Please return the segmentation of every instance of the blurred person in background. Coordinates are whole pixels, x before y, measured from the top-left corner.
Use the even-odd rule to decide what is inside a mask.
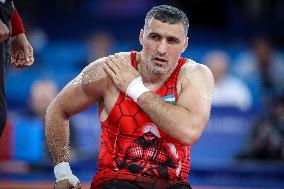
[[[41,168],[41,166],[48,164],[47,157],[45,152],[44,135],[44,116],[47,108],[52,99],[57,95],[57,88],[56,83],[50,80],[37,80],[32,83],[30,90],[30,94],[28,102],[28,107],[21,110],[16,111],[10,115],[9,120],[7,123],[7,127],[4,131],[4,134],[0,141],[1,148],[0,153],[0,159],[12,160],[6,164],[6,170],[1,171],[7,172],[11,171],[17,172],[26,171],[32,168]],[[26,165],[23,167],[18,164]]]
[[[1,136],[6,122],[7,116],[7,106],[5,94],[5,82],[7,66],[11,63],[14,67],[21,68],[33,65],[33,61],[34,63],[33,50],[25,35],[23,25],[21,19],[18,14],[11,0],[1,0],[0,3],[0,64],[0,138]]]
[[[262,113],[268,113],[272,110],[272,106],[273,98],[278,95],[283,91],[284,87],[284,59],[283,54],[281,54],[274,49],[269,41],[266,37],[256,37],[253,41],[252,48],[248,51],[241,54],[237,59],[235,64],[234,70],[238,76],[246,81],[249,85],[252,90],[253,94],[254,104],[258,109],[262,110]]]
[[[15,130],[16,152],[16,159],[26,160],[31,166],[31,168],[40,168],[48,165],[48,157],[45,149],[44,136],[44,119],[47,108],[51,101],[55,98],[58,93],[58,89],[57,84],[55,81],[48,79],[44,80],[35,80],[32,84],[30,90],[30,97],[28,105],[29,105],[28,109],[24,109],[24,112],[18,112],[19,114],[13,118]],[[73,124],[71,121],[72,129],[69,130],[72,136],[70,150],[70,154],[73,159],[76,159],[77,155],[76,140],[78,138],[73,136]]]
[[[37,80],[32,84],[30,92],[30,103],[29,103],[31,107],[30,107],[32,115],[33,115],[38,118],[40,118],[43,122],[46,111],[46,110],[51,101],[56,97],[58,89],[57,90],[57,86],[55,82],[51,80]]]
[[[32,84],[30,90],[30,95],[28,103],[28,107],[14,114],[12,118],[14,126],[15,134],[15,159],[23,160],[29,163],[33,166],[47,165],[47,156],[45,152],[44,133],[44,118],[46,110],[50,102],[54,99],[57,94],[57,86],[55,82],[51,80],[35,80]]]
[[[87,65],[91,62],[92,62],[100,58],[102,58],[108,56],[108,55],[113,53],[114,49],[115,42],[114,37],[112,34],[105,31],[99,31],[93,34],[88,37],[86,42],[87,52],[87,58],[82,61],[78,62],[81,70],[83,68]]]
[[[69,163],[69,117],[82,111],[93,104],[98,103],[102,133],[102,140],[98,163],[98,171],[93,179],[91,188],[130,188],[189,189],[188,177],[190,168],[190,146],[198,140],[206,126],[210,115],[212,93],[214,82],[212,74],[208,67],[180,56],[188,47],[188,18],[183,12],[172,6],[163,5],[152,8],[146,15],[144,28],[140,31],[139,40],[143,48],[141,52],[134,51],[123,53],[119,53],[99,59],[89,65],[59,93],[49,106],[45,118],[45,130],[47,146],[54,168],[54,172],[56,179],[55,188],[80,188],[79,179],[72,173]]]
[[[260,114],[256,121],[252,124],[255,124],[250,132],[249,138],[244,148],[236,157],[240,159],[283,159],[283,145],[284,147],[283,138],[283,106],[284,72],[284,58],[282,54],[275,50],[269,40],[265,37],[256,37],[253,41],[251,50],[240,55],[236,63],[236,73],[241,77],[251,86],[255,94],[254,98],[257,102],[257,106],[258,110],[261,110]]]
[[[271,160],[279,160],[284,161],[284,95],[283,95],[274,99],[273,106],[271,113],[267,117],[262,117],[256,122],[255,126],[252,130],[244,149],[237,157],[238,159]]]
[[[208,66],[211,70],[213,74],[214,78],[214,86],[212,102],[212,106],[219,107],[233,107],[245,112],[247,110],[252,107],[252,98],[251,93],[249,89],[246,84],[239,78],[232,75],[229,71],[230,61],[230,57],[224,51],[218,50],[213,50],[205,54],[203,58],[203,63]]]
[[[88,50],[88,63],[93,61],[107,56],[113,52],[114,40],[114,38],[111,33],[109,33],[101,31],[102,32],[97,32],[93,35],[89,37],[87,42]]]

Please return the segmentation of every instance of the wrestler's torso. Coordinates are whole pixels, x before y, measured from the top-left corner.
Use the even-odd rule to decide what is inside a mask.
[[[115,86],[111,80],[109,80],[107,86],[107,90],[104,90],[105,92],[103,99],[98,102],[100,116],[100,120],[101,122],[107,119],[117,100],[119,96],[120,92],[116,86]],[[152,91],[154,91],[160,88],[164,83],[165,82],[163,82],[159,83],[150,85],[146,83],[143,84]],[[181,92],[182,88],[181,78],[180,80],[178,75],[177,77],[176,90],[178,97]],[[129,52],[124,58],[131,63],[131,53]],[[136,55],[137,53],[134,55],[138,56],[140,55]]]
[[[99,171],[116,171],[164,179],[183,180],[187,179],[189,170],[190,152],[190,147],[181,145],[179,142],[172,138],[154,124],[133,100],[118,90],[115,86],[110,84],[108,87],[108,95],[105,95],[104,100],[99,102],[100,117],[102,130],[101,141],[101,148],[98,163]],[[159,86],[146,86],[150,88],[155,88],[154,92],[170,103],[175,103],[181,90],[181,85],[178,79],[178,75],[180,68],[184,63],[186,59],[180,59],[177,67],[166,81]]]

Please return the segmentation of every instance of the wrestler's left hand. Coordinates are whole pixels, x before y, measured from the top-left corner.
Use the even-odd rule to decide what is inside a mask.
[[[125,93],[126,90],[128,86],[133,80],[139,76],[140,76],[140,73],[130,64],[121,56],[117,54],[114,54],[114,55],[107,57],[105,63],[104,68],[107,73],[111,78],[114,83],[118,88],[121,91]]]

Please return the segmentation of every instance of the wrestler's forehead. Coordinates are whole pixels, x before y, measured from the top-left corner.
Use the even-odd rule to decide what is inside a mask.
[[[174,24],[164,23],[160,21],[153,18],[151,20],[150,19],[146,28],[145,27],[145,32],[148,33],[158,33],[162,35],[169,36],[174,36],[179,37],[185,36],[185,30],[183,25],[182,22],[181,22]]]

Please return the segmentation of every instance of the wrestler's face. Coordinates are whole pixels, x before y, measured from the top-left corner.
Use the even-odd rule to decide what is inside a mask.
[[[142,54],[142,58],[148,70],[153,73],[158,75],[167,73],[175,68],[182,53],[186,48],[188,44],[188,38],[186,37],[186,33],[184,27],[182,23],[173,24],[165,23],[155,19],[151,19],[147,25],[145,26],[144,30],[141,30],[139,40],[140,38],[140,43],[143,47]]]

